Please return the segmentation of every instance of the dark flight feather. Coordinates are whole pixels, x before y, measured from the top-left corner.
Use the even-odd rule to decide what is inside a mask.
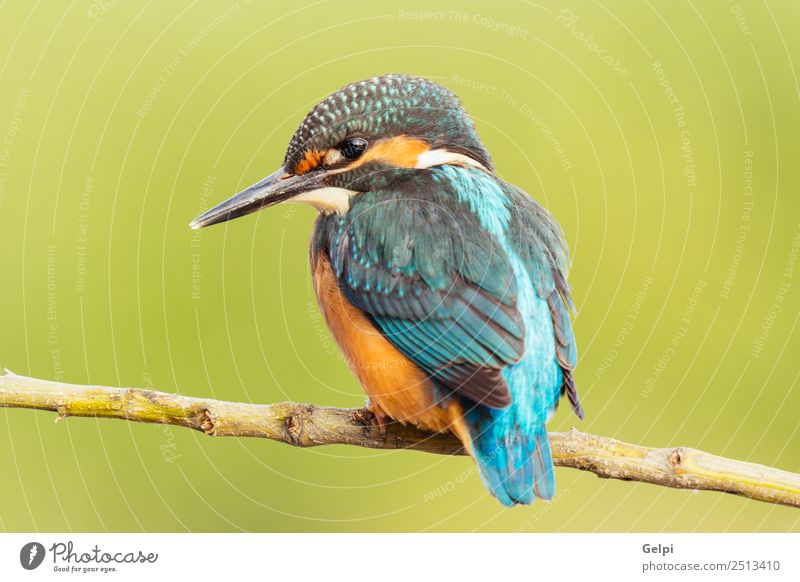
[[[572,327],[570,313],[574,308],[567,280],[569,264],[568,253],[561,230],[551,215],[528,196],[512,185],[506,183],[506,191],[513,203],[512,220],[510,231],[514,246],[526,262],[530,275],[536,286],[539,296],[547,300],[553,322],[556,344],[556,357],[562,372],[561,394],[566,395],[575,414],[583,420],[584,414],[573,378],[573,371],[577,363],[577,346]]]

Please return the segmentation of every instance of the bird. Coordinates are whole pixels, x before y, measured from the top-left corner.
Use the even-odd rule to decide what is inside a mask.
[[[315,294],[328,328],[367,395],[366,406],[383,432],[390,421],[413,425],[428,431],[453,433],[476,462],[483,485],[505,506],[526,505],[538,498],[551,501],[555,492],[554,466],[546,425],[564,396],[579,419],[584,416],[574,380],[577,352],[571,317],[575,310],[567,278],[570,260],[564,233],[552,215],[524,191],[500,178],[471,118],[456,95],[438,82],[406,74],[385,74],[346,85],[320,102],[308,113],[291,138],[281,168],[196,218],[189,226],[196,230],[288,201],[307,203],[318,210],[310,241],[310,264]]]

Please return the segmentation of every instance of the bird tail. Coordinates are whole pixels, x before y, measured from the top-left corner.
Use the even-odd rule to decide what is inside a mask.
[[[555,490],[555,478],[549,438],[544,423],[537,425],[532,434],[522,434],[517,427],[508,433],[497,435],[491,428],[485,433],[472,434],[471,451],[479,468],[482,480],[491,493],[503,504],[510,507],[519,504],[530,504],[537,498],[548,500],[553,498]]]

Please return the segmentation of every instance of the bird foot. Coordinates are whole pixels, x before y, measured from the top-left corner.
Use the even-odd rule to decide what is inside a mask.
[[[387,434],[387,424],[391,419],[379,406],[375,404],[368,398],[365,401],[365,408],[371,413],[373,417],[372,421],[377,428],[382,438],[385,438]]]

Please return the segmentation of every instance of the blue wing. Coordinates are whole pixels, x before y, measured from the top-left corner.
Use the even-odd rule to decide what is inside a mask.
[[[509,388],[501,372],[504,367],[519,360],[524,352],[524,327],[516,307],[516,283],[508,258],[499,244],[487,233],[483,232],[472,214],[457,206],[457,200],[429,180],[420,179],[406,181],[404,191],[359,194],[347,218],[332,222],[328,233],[331,261],[343,292],[349,301],[368,314],[387,339],[448,391],[493,408],[502,408],[512,403]],[[428,188],[424,196],[419,196],[420,188]]]

